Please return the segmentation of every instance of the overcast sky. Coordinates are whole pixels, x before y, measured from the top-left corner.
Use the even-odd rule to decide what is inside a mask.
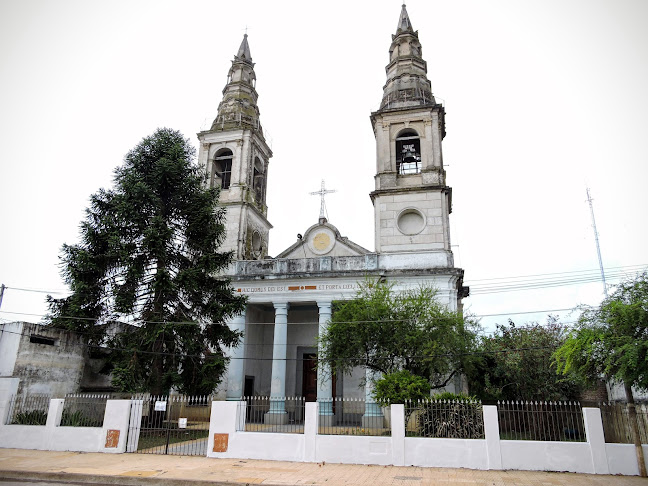
[[[0,322],[19,319],[36,322],[45,311],[44,294],[20,289],[66,291],[57,267],[60,246],[78,240],[78,227],[91,194],[112,184],[112,173],[129,150],[158,127],[177,128],[196,145],[196,133],[209,128],[216,115],[229,68],[247,27],[256,74],[262,123],[270,135],[274,156],[270,161],[268,193],[271,256],[291,245],[319,216],[319,199],[308,194],[319,189],[321,179],[338,192],[327,197],[328,220],[355,243],[374,250],[373,209],[369,196],[375,172],[375,144],[369,116],[380,105],[390,42],[400,14],[400,1],[349,2],[179,1],[0,0],[0,132],[2,139],[0,183],[0,282],[8,287],[2,303]],[[474,290],[464,305],[490,329],[495,322],[544,320],[548,312],[601,301],[602,282],[544,288],[549,283],[598,278],[598,262],[585,187],[591,187],[603,261],[612,282],[648,265],[646,214],[648,162],[648,3],[644,0],[412,0],[407,7],[414,29],[418,30],[434,94],[446,107],[447,134],[443,145],[448,184],[453,187],[452,242],[457,266],[465,268],[465,283]],[[542,288],[492,293],[495,284],[521,285],[519,275]],[[556,311],[569,323],[576,316]]]

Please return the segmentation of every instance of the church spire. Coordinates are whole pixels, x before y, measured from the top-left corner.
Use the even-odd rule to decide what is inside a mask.
[[[403,31],[413,32],[413,28],[406,9],[406,5],[403,3],[396,34],[397,35]]]
[[[223,98],[218,108],[218,114],[212,125],[211,130],[229,130],[242,127],[257,129],[261,132],[261,127],[259,119],[259,110],[257,104],[258,95],[255,89],[256,78],[248,41],[248,35],[244,33],[244,36],[228,74],[227,83],[223,91]]]
[[[389,50],[390,62],[386,67],[387,81],[383,89],[383,98],[379,109],[386,109],[412,107],[422,105],[435,104],[430,82],[427,78],[427,64],[422,55],[422,47],[419,41],[418,32],[414,31],[404,3],[400,15],[396,32],[392,37],[392,42]]]
[[[250,52],[249,45],[247,39],[248,36],[246,32],[239,48],[237,55],[236,54],[235,59],[243,62],[248,61],[246,62],[252,63],[252,58]]]

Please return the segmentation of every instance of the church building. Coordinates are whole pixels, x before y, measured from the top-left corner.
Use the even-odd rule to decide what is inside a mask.
[[[275,423],[286,422],[285,397],[302,396],[309,401],[334,397],[370,397],[372,375],[359,368],[349,376],[334,376],[321,366],[316,370],[317,338],[330,320],[333,301],[353,298],[360,282],[367,277],[385,279],[401,289],[425,285],[435,286],[442,302],[453,310],[459,309],[468,289],[462,286],[463,270],[455,267],[450,240],[449,220],[453,190],[447,185],[442,154],[442,142],[445,135],[444,108],[433,96],[421,45],[404,5],[390,47],[382,100],[379,109],[370,116],[376,142],[376,173],[366,175],[375,179],[375,189],[369,195],[374,207],[375,229],[375,250],[371,251],[349,240],[321,213],[318,221],[303,232],[294,244],[274,257],[268,257],[268,242],[271,225],[267,218],[267,177],[272,152],[266,141],[259,117],[254,66],[246,33],[232,63],[217,115],[210,129],[199,133],[199,163],[207,169],[209,185],[221,187],[220,203],[227,208],[226,237],[222,250],[233,251],[235,259],[228,272],[235,290],[249,297],[246,311],[228,324],[244,334],[241,345],[231,350],[231,360],[223,387],[228,400],[238,400],[245,396],[269,396],[275,404],[266,420]],[[368,405],[364,415],[381,413]],[[323,409],[320,414],[333,414],[332,410]],[[322,183],[322,199],[326,192]]]

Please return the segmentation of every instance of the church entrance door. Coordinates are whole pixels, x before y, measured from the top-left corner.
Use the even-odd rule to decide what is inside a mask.
[[[306,402],[315,402],[317,398],[317,371],[316,367],[317,363],[316,354],[304,354],[303,359],[303,375],[302,392]]]

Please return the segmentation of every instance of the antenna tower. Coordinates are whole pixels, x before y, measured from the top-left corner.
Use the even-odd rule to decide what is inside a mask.
[[[595,240],[600,270],[603,284],[605,297],[608,298],[608,294],[601,254],[599,240],[596,225],[593,206],[589,188],[586,188],[587,198],[589,205],[590,209]]]

